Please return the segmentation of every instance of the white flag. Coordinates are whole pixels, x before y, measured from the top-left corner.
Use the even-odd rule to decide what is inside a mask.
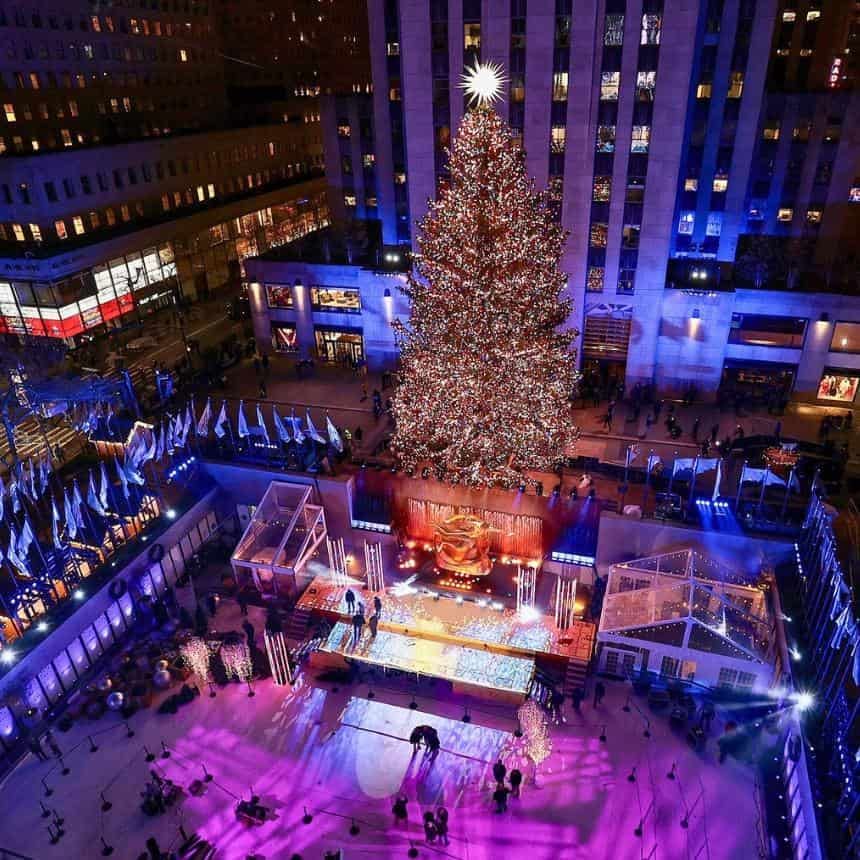
[[[257,423],[259,430],[265,438],[267,444],[269,444],[270,440],[268,432],[261,409],[260,403],[257,403],[256,408]]]
[[[238,410],[238,434],[240,438],[244,438],[250,435],[250,433],[244,413],[243,400],[240,400]]]
[[[7,559],[24,575],[29,577],[30,573],[25,562],[18,555],[17,550],[18,538],[14,526],[10,526],[10,531],[9,544],[7,552]]]
[[[98,497],[100,503],[105,512],[109,507],[109,497],[108,493],[109,489],[109,482],[104,461],[102,461],[100,465],[100,485]]]
[[[279,415],[276,407],[273,404],[273,420],[278,438],[285,443],[289,443],[291,438],[288,429]]]
[[[75,540],[78,532],[77,523],[77,519],[72,508],[72,503],[69,498],[68,491],[64,488],[63,492],[64,498],[64,503],[66,530],[69,540]]]
[[[92,471],[90,469],[89,476],[87,498],[87,503],[91,509],[100,515],[104,515],[106,512],[101,504],[96,492],[94,479]]]
[[[226,410],[226,401],[222,401],[222,405],[214,426],[214,432],[219,439],[224,437],[227,431],[225,431],[223,426],[228,420]]]
[[[209,428],[209,423],[211,419],[211,398],[207,398],[207,401],[196,428],[197,435],[204,438],[208,436]]]
[[[326,425],[329,441],[338,452],[343,452],[343,443],[339,433],[336,427],[331,420],[328,414],[326,414]]]
[[[26,564],[29,549],[35,538],[30,521],[28,516],[25,516],[22,527],[22,531],[17,544],[17,554]]]
[[[315,441],[324,444],[326,440],[322,436],[314,425],[312,419],[308,410],[306,410],[306,422],[308,435]]]
[[[61,550],[63,547],[59,534],[59,523],[60,517],[55,500],[52,495],[51,501],[52,515],[52,534],[54,547]]]
[[[301,420],[295,416],[294,410],[291,410],[291,415],[290,419],[293,429],[293,436],[297,444],[301,445],[305,439],[305,435],[301,427]]]
[[[712,496],[712,501],[716,501],[720,495],[720,489],[721,481],[722,477],[721,460],[718,460],[716,469],[716,473],[715,484]]]
[[[128,501],[129,499],[128,479],[123,468],[120,464],[118,459],[115,456],[114,460],[115,470],[120,482],[124,498]]]

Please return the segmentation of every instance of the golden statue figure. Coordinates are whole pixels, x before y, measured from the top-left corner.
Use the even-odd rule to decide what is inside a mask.
[[[489,574],[492,564],[489,557],[490,535],[490,526],[475,515],[455,515],[436,525],[434,541],[437,566],[441,569],[455,572],[462,575],[478,577]]]

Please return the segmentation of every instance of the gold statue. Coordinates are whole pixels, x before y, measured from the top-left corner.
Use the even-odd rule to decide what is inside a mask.
[[[455,572],[463,575],[477,577],[489,574],[492,564],[489,557],[490,535],[490,526],[475,515],[455,515],[436,525],[434,541],[437,566],[441,569]]]

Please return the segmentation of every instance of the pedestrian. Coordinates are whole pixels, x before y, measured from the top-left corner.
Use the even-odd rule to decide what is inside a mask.
[[[437,832],[440,842],[446,845],[449,845],[448,834],[448,810],[444,807],[439,807],[437,810],[435,822]]]
[[[263,400],[267,399],[267,389],[266,384],[264,379],[261,379],[259,385],[259,398]]]
[[[654,422],[653,416],[649,413],[646,417],[646,435],[649,433]]]
[[[36,755],[39,761],[47,761],[48,757],[43,748],[37,735],[33,735],[28,741],[28,747],[33,754]]]
[[[371,637],[375,639],[377,635],[379,617],[377,613],[371,615],[368,622],[371,634]]]
[[[711,428],[710,434],[711,438],[711,443],[714,444],[716,443],[719,432],[719,424],[715,423]]]
[[[493,794],[493,799],[496,804],[496,813],[500,814],[507,811],[507,798],[510,790],[507,787],[500,783]]]
[[[511,770],[509,778],[511,787],[511,795],[514,797],[519,797],[523,777],[521,771],[515,768]]]
[[[409,740],[413,748],[413,756],[416,755],[421,746],[421,742],[424,735],[423,726],[417,726],[411,732]]]
[[[700,713],[700,724],[703,730],[707,733],[710,729],[710,726],[715,714],[715,709],[713,704],[710,700],[706,700],[702,705]]]
[[[363,437],[363,430],[360,425],[355,428],[353,435],[355,440],[357,444],[361,444]]]
[[[594,706],[595,708],[600,705],[605,695],[606,691],[604,684],[600,681],[595,684],[594,695]]]
[[[244,591],[240,591],[237,596],[237,600],[240,610],[241,615],[244,617],[248,617],[248,601],[247,596]]]
[[[739,440],[743,439],[745,434],[743,427],[739,424],[737,424],[734,434],[735,438]]]
[[[373,602],[375,613],[377,616],[381,615],[382,607],[382,602],[379,596],[375,595],[373,599]]]
[[[434,759],[438,754],[441,746],[438,734],[436,730],[428,727],[425,731],[425,743],[426,745],[425,756]]]
[[[250,649],[254,650],[255,636],[255,629],[252,623],[246,619],[242,623],[242,627],[246,635],[248,645]]]
[[[408,800],[405,795],[399,795],[396,799],[393,805],[392,810],[395,821],[395,825],[401,826],[406,826],[408,821],[408,812],[407,808]]]
[[[349,614],[354,614],[355,604],[355,600],[356,600],[354,592],[350,589],[347,589],[344,596],[347,607]]]
[[[364,615],[360,610],[353,615],[352,623],[353,627],[354,644],[357,644],[360,638],[362,629],[364,625],[365,621]]]
[[[425,837],[425,841],[428,843],[435,843],[437,835],[437,830],[435,817],[433,812],[428,810],[428,811],[424,813],[423,822]]]
[[[663,408],[664,402],[662,399],[654,403],[654,419],[656,423],[659,419],[660,415]]]
[[[213,618],[216,616],[218,607],[218,600],[213,592],[208,592],[206,599],[206,605],[209,615]]]
[[[361,387],[362,395],[359,402],[365,402],[368,398],[368,386],[366,381],[362,381]]]
[[[580,707],[584,697],[584,691],[582,687],[576,687],[572,692],[571,697],[573,709],[576,713],[580,713]]]
[[[49,730],[45,735],[44,739],[52,753],[57,758],[61,757],[62,752],[51,731]]]
[[[605,429],[607,433],[611,432],[612,420],[612,414],[608,411],[602,416],[602,422]]]
[[[564,700],[564,696],[563,692],[557,689],[553,689],[550,698],[550,705],[553,722],[557,724],[567,721],[563,718],[562,707]]]
[[[507,770],[500,758],[498,758],[493,767],[493,775],[497,784],[502,785],[506,776]]]
[[[268,353],[264,353],[261,360],[262,368],[265,375],[268,371],[270,362],[269,358]]]
[[[694,442],[698,442],[698,436],[701,418],[697,417],[696,418],[693,423],[691,432],[691,436]]]

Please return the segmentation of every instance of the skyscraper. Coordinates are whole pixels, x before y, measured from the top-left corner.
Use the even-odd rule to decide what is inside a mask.
[[[326,89],[365,84],[363,28],[354,28],[355,11],[343,4],[294,3],[291,13],[260,3],[141,0],[133,3],[99,5],[75,0],[58,5],[39,1],[0,8],[0,103],[0,312],[5,331],[20,335],[75,339],[108,328],[134,308],[142,311],[173,302],[180,291],[192,299],[236,278],[242,258],[311,231],[328,219],[323,184],[318,94]]]

